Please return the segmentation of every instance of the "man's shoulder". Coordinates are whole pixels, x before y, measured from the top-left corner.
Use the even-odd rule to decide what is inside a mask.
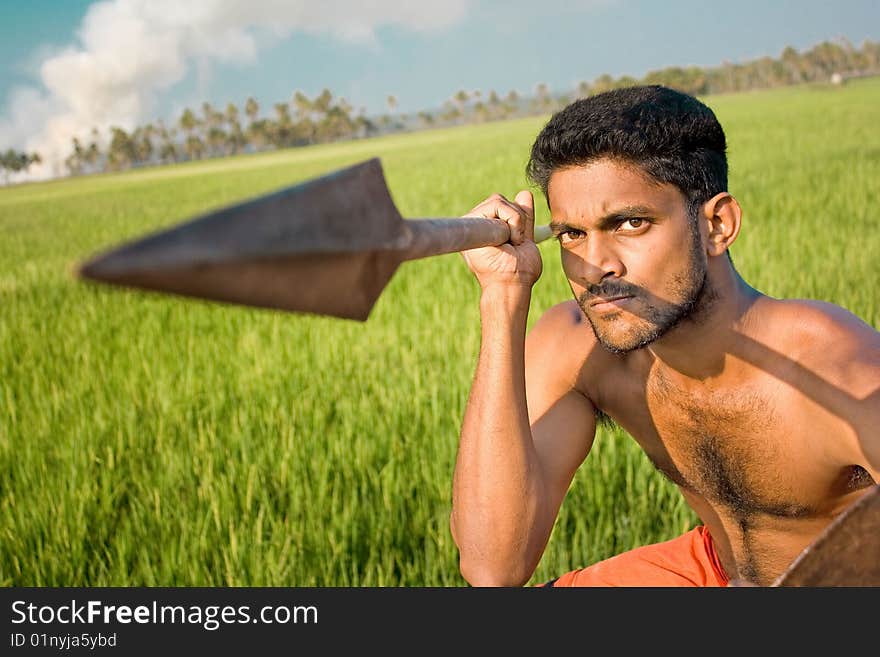
[[[550,307],[541,314],[533,330],[540,328],[546,329],[563,330],[569,329],[586,323],[586,319],[575,299],[571,299],[566,301],[558,303]]]
[[[831,348],[838,347],[847,348],[855,344],[864,346],[880,344],[880,333],[861,318],[844,307],[828,302],[811,299],[773,299],[772,304],[772,314],[777,322],[784,325],[806,346],[814,345],[818,347]]]
[[[853,376],[880,369],[880,333],[861,318],[845,308],[829,302],[809,299],[773,299],[770,314],[772,318],[766,328],[786,343],[782,347],[803,366],[822,376],[838,380],[842,383]]]
[[[592,348],[597,342],[594,334],[585,316],[575,300],[569,300],[555,304],[542,313],[529,332],[529,339],[532,343],[556,347],[567,344],[571,347]]]
[[[570,300],[554,305],[543,312],[528,333],[526,344],[528,363],[532,368],[539,368],[565,378],[573,383],[583,373],[585,368],[600,367],[613,367],[613,363],[607,362],[612,356],[600,346],[591,326],[575,300]]]

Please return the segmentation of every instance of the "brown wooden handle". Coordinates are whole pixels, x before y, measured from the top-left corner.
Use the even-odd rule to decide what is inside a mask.
[[[406,225],[411,236],[407,241],[404,260],[411,260],[487,246],[497,246],[508,242],[510,234],[507,222],[495,219],[465,217],[465,218],[407,220]],[[539,243],[550,236],[549,226],[537,226],[535,230],[535,241]]]

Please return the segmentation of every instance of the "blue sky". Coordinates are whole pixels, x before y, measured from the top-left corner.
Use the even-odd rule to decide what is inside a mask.
[[[0,0],[0,58],[0,147],[22,147],[55,116],[67,117],[49,131],[56,140],[66,127],[90,121],[141,122],[159,117],[173,119],[184,105],[241,103],[251,95],[268,108],[272,103],[289,99],[296,88],[312,96],[325,87],[371,114],[385,112],[387,95],[396,95],[401,112],[438,107],[459,89],[530,93],[540,81],[561,92],[605,73],[638,77],[653,69],[676,65],[711,66],[779,54],[787,44],[803,50],[823,40],[845,37],[858,46],[864,39],[880,40],[880,3],[876,0],[803,1],[741,0],[737,2],[617,0],[544,0],[537,2],[486,0],[447,0],[442,4],[376,0],[365,15],[364,2],[279,0],[176,0],[107,0],[101,4],[115,6],[92,24],[92,43],[100,43],[104,56],[91,63],[72,60],[90,49],[80,30],[93,2],[86,0]],[[150,41],[155,36],[168,34],[167,21],[176,29],[199,29],[184,36],[185,46]],[[123,18],[134,14],[148,25],[130,41]],[[48,79],[41,66],[52,58],[63,60]],[[175,52],[175,60],[145,66],[144,60]],[[109,84],[106,71],[88,69],[110,68],[127,79]],[[181,16],[150,15],[145,6],[172,14],[182,7]],[[266,4],[262,18],[253,16],[255,5]],[[118,72],[130,56],[133,73]],[[275,22],[273,12],[287,14]]]

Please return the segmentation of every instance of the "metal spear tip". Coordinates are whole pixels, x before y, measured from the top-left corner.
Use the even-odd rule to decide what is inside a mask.
[[[388,191],[379,160],[375,158],[294,186],[207,213],[176,226],[102,252],[81,265],[76,272],[80,278],[96,282],[258,307],[326,315],[364,321],[402,258],[390,253],[406,229]]]

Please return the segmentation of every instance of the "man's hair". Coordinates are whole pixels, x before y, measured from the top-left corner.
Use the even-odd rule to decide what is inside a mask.
[[[535,139],[526,171],[529,179],[540,187],[546,198],[551,174],[562,168],[585,165],[601,158],[609,158],[636,165],[650,177],[661,183],[673,184],[685,195],[692,217],[697,208],[716,194],[727,190],[726,139],[722,128],[711,109],[690,95],[658,85],[617,89],[575,101],[555,114]]]

